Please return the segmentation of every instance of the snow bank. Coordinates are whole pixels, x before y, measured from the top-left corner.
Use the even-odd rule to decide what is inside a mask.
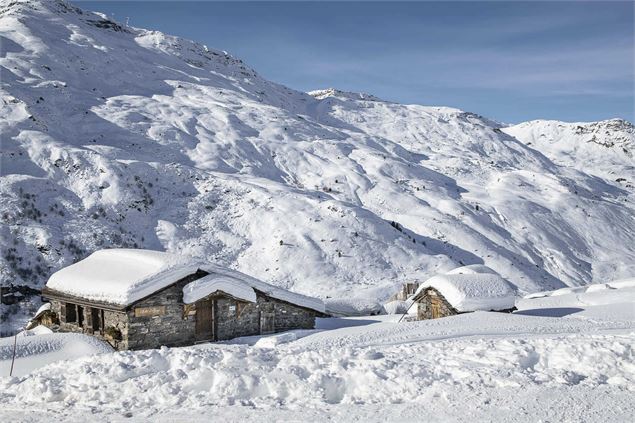
[[[253,303],[256,302],[256,293],[249,285],[237,279],[228,277],[223,275],[214,274],[210,274],[202,278],[194,281],[186,285],[183,289],[183,299],[184,303],[189,304],[193,303],[217,291],[221,291],[238,299]]]
[[[278,345],[294,341],[298,338],[294,332],[287,332],[276,335],[268,336],[260,338],[255,344],[254,346],[258,348],[274,348]]]
[[[16,359],[13,372],[14,376],[24,375],[36,369],[61,360],[73,360],[80,357],[114,351],[108,344],[93,337],[81,334],[67,333],[52,333],[41,325],[31,330],[20,333],[17,338]],[[0,338],[0,376],[8,376],[10,370],[14,337]]]
[[[405,314],[412,303],[411,301],[405,301],[396,300],[385,303],[383,307],[387,314]]]
[[[198,270],[199,265],[184,257],[157,251],[129,249],[107,249],[97,251],[85,259],[60,270],[52,275],[46,285],[50,289],[91,300],[122,305],[128,305],[153,293]]]
[[[516,295],[516,289],[508,282],[485,266],[479,267],[466,267],[455,269],[443,275],[436,275],[422,283],[416,292],[415,296],[422,292],[426,287],[432,287],[439,291],[445,298],[457,311],[462,312],[481,310],[485,311],[510,309],[514,307]],[[481,273],[485,270],[489,273]]]
[[[264,409],[286,406],[305,407],[323,407],[335,404],[355,405],[418,402],[435,386],[449,392],[462,387],[469,388],[474,396],[489,386],[508,392],[511,388],[524,389],[535,386],[566,387],[580,384],[591,388],[608,387],[624,390],[635,389],[635,375],[632,371],[632,335],[570,335],[535,339],[460,339],[371,347],[308,349],[295,348],[293,343],[279,345],[275,348],[255,348],[229,345],[152,350],[102,355],[98,359],[86,358],[51,365],[26,377],[0,380],[0,405],[17,404],[29,408],[56,405],[79,409],[94,408],[101,413],[176,411],[184,411],[205,407],[209,412],[214,406],[240,405]]]
[[[326,310],[328,314],[335,316],[365,316],[382,314],[383,308],[380,303],[371,299],[359,298],[354,298],[350,299],[330,299],[326,300]]]
[[[515,306],[520,310],[572,307],[580,307],[625,304],[631,304],[631,319],[635,320],[635,307],[632,306],[635,302],[635,278],[629,278],[610,282],[569,288],[564,288],[552,291],[548,291],[530,294],[518,300]]]
[[[52,330],[47,327],[42,325],[37,325],[39,326],[36,326],[31,329],[20,332],[16,335],[19,337],[29,336],[40,335],[52,334],[53,332]]]
[[[611,288],[619,289],[622,288],[635,288],[635,277],[631,277],[633,278],[626,278],[617,280],[607,283],[607,285]]]

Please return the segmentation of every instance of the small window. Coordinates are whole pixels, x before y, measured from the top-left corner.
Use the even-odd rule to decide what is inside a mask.
[[[97,308],[91,308],[91,318],[92,328],[94,333],[102,333],[103,335],[104,325],[103,323],[104,319],[104,311]]]
[[[77,315],[76,304],[66,303],[65,308],[65,321],[68,323],[76,323],[77,321]]]
[[[77,319],[79,327],[84,327],[84,307],[77,305]]]

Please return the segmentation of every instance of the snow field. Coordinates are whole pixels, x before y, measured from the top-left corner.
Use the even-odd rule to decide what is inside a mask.
[[[475,389],[494,388],[504,389],[540,385],[550,387],[580,385],[591,387],[606,385],[629,391],[635,391],[634,338],[632,333],[625,335],[575,335],[522,339],[467,339],[380,347],[311,349],[295,347],[291,344],[275,349],[253,348],[242,346],[210,346],[117,353],[100,356],[99,360],[88,358],[52,364],[25,377],[3,378],[0,383],[0,403],[16,401],[28,407],[38,404],[98,408],[106,412],[124,412],[128,410],[166,411],[173,407],[191,410],[209,406],[240,405],[262,408],[295,405],[318,407],[328,404],[393,404],[418,401],[432,386],[450,390],[458,387]]]
[[[38,326],[32,330],[20,333],[17,338],[16,357],[13,376],[24,375],[38,368],[45,366],[50,363],[57,362],[98,354],[112,352],[113,350],[108,344],[91,336],[71,333],[52,333],[44,327]],[[14,339],[13,337],[0,338],[0,377],[8,376],[10,371]]]

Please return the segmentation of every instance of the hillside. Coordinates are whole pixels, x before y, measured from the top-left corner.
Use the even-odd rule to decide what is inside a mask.
[[[2,257],[0,275],[8,302],[41,287],[52,272],[105,247],[139,247],[177,252],[234,268],[277,285],[321,298],[387,299],[401,282],[419,279],[465,264],[485,263],[528,293],[625,277],[635,273],[635,220],[633,186],[615,179],[623,177],[632,182],[633,127],[625,121],[616,129],[602,122],[602,144],[626,147],[627,154],[602,147],[594,152],[570,147],[582,143],[563,123],[540,125],[540,133],[567,146],[566,156],[522,125],[501,129],[499,124],[475,114],[451,108],[396,104],[367,95],[329,89],[307,94],[268,81],[230,54],[155,31],[128,27],[61,1],[2,1],[0,8],[1,55],[0,128],[2,143],[0,201]],[[592,159],[592,171],[578,164]],[[32,307],[27,299],[21,301],[23,311]]]
[[[608,121],[570,123],[555,121],[547,121],[541,120],[526,122],[502,129],[503,131],[524,143],[542,152],[557,164],[570,167],[620,183],[624,186],[633,187],[635,171],[635,127],[629,122],[619,119],[606,120]]]

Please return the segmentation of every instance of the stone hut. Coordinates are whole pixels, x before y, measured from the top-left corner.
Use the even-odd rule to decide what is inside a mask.
[[[474,265],[462,267],[441,275],[436,275],[421,284],[413,297],[414,301],[417,305],[417,320],[433,319],[476,311],[488,311],[511,312],[515,309],[516,288],[491,269],[481,265]]]
[[[294,293],[263,282],[233,270],[214,265],[191,261],[181,257],[161,252],[144,250],[111,249],[98,251],[81,261],[52,274],[41,295],[51,303],[51,307],[39,316],[39,322],[54,330],[90,334],[105,340],[119,350],[133,350],[155,348],[162,346],[184,346],[201,342],[225,340],[241,336],[267,334],[295,329],[313,329],[317,316],[324,316],[324,305],[321,300]]]

